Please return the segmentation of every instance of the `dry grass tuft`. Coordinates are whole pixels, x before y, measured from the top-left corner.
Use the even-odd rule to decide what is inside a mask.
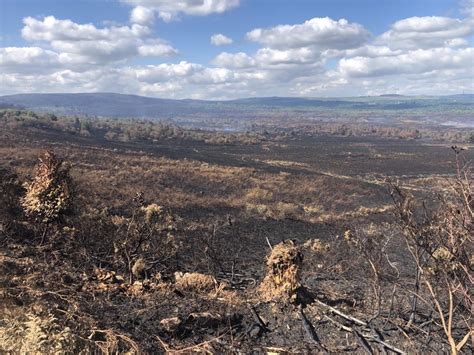
[[[201,293],[205,293],[218,290],[221,286],[217,280],[212,276],[200,273],[189,273],[175,272],[175,285],[178,290],[183,291],[187,291]]]
[[[21,202],[25,213],[44,223],[49,223],[57,219],[68,210],[69,210],[72,204],[72,181],[69,173],[70,166],[64,165],[62,160],[58,159],[53,152],[47,151],[40,159],[39,163],[36,167],[35,175],[32,181],[25,184],[26,194]]]
[[[323,242],[319,239],[309,239],[303,244],[303,248],[306,250],[307,249],[315,253],[323,253],[329,251],[330,247],[328,243]]]
[[[256,215],[262,217],[270,217],[271,215],[270,210],[268,206],[264,204],[258,204],[248,203],[244,206],[246,210],[249,215]]]
[[[145,215],[145,219],[147,223],[152,223],[154,219],[160,216],[163,212],[163,207],[156,204],[157,203],[153,203],[147,206],[142,206],[141,209],[144,213]]]
[[[298,292],[301,288],[301,269],[303,257],[298,248],[293,241],[285,241],[273,247],[272,251],[267,260],[267,273],[258,290],[263,299],[269,301],[271,300],[296,301]]]

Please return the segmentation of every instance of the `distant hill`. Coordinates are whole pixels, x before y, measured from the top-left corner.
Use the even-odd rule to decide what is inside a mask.
[[[456,94],[447,96],[445,97],[453,99],[470,100],[474,100],[474,94]]]
[[[4,96],[0,96],[0,105],[3,104],[15,105],[34,110],[46,111],[56,113],[73,114],[95,116],[120,117],[146,117],[150,118],[167,115],[171,113],[185,110],[190,105],[185,102],[178,100],[173,100],[145,97],[133,95],[126,95],[111,93],[81,93],[77,94],[23,94]]]
[[[164,99],[111,93],[72,93],[70,94],[23,94],[0,96],[0,107],[19,107],[41,112],[49,112],[59,114],[98,117],[124,117],[158,119],[170,119],[178,122],[201,117],[216,119],[244,120],[253,118],[272,117],[272,115],[283,115],[307,118],[324,117],[364,117],[424,115],[438,115],[455,113],[462,116],[474,117],[474,94],[465,94],[445,96],[418,96],[386,95],[369,97],[323,98],[279,97],[260,97],[223,101],[211,101],[186,99],[182,100]]]

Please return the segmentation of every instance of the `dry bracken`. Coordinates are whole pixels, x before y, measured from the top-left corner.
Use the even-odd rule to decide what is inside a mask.
[[[0,323],[0,353],[44,354],[47,353],[73,353],[76,346],[77,341],[76,337],[68,327],[61,327],[54,316],[50,314],[44,315],[36,315],[30,313],[23,317],[11,318],[5,321],[4,325]]]
[[[47,151],[40,159],[39,163],[36,167],[35,175],[31,182],[25,184],[26,194],[21,201],[24,210],[26,214],[44,223],[49,223],[57,219],[70,209],[72,202],[72,197],[71,178],[69,173],[70,167],[64,164],[62,160],[58,159],[52,151]]]
[[[293,241],[285,241],[273,247],[272,251],[267,260],[267,273],[258,290],[264,300],[285,300],[295,301],[299,290],[302,286],[300,281],[301,277],[301,270],[303,258],[299,250]]]

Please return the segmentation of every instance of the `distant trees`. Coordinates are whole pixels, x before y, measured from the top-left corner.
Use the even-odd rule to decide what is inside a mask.
[[[226,144],[257,144],[270,139],[295,138],[299,136],[316,135],[357,136],[370,136],[386,138],[411,139],[431,139],[440,141],[463,142],[474,142],[474,132],[464,129],[449,127],[426,127],[419,125],[412,127],[408,127],[396,125],[349,122],[328,122],[301,120],[295,117],[288,121],[275,123],[270,121],[259,124],[252,124],[249,132],[230,132],[207,131],[196,129],[184,129],[175,125],[164,122],[157,122],[146,120],[75,117],[59,117],[53,114],[38,114],[32,111],[9,109],[0,111],[0,127],[11,129],[20,129],[24,127],[30,127],[38,129],[50,129],[86,137],[91,136],[97,136],[112,141],[132,142],[139,141],[149,141],[153,142],[162,140],[173,139],[201,141],[206,143],[219,145]],[[236,126],[239,122],[233,122]]]

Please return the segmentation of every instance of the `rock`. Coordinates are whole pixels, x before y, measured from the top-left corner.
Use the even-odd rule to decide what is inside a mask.
[[[166,331],[171,332],[175,332],[181,324],[183,322],[177,317],[169,317],[171,318],[166,318],[161,320],[160,323]]]
[[[248,333],[250,337],[255,338],[259,337],[263,334],[263,330],[261,326],[257,324],[254,324],[251,328]]]
[[[191,313],[186,320],[186,324],[194,327],[203,328],[215,328],[219,326],[222,322],[222,318],[220,315],[207,312],[200,312],[196,313]]]

